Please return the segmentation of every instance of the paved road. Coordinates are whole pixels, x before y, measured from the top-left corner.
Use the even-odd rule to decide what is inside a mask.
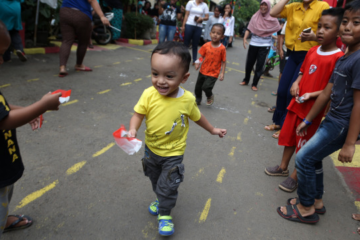
[[[124,47],[109,51],[87,53],[86,63],[95,69],[91,74],[69,70],[70,75],[62,79],[56,77],[59,56],[55,54],[29,56],[29,60],[25,65],[15,60],[0,67],[0,82],[1,90],[11,104],[27,105],[41,98],[46,92],[58,89],[72,89],[71,101],[57,112],[45,113],[46,122],[41,130],[32,132],[28,126],[21,127],[18,132],[20,146],[26,169],[24,176],[16,185],[10,212],[19,214],[26,213],[35,219],[34,226],[26,230],[4,234],[3,240],[24,239],[35,240],[50,239],[159,239],[156,219],[147,212],[148,204],[155,199],[148,179],[143,175],[140,161],[142,152],[134,156],[128,156],[113,143],[112,132],[122,124],[128,125],[134,106],[144,89],[150,86],[150,52],[154,45],[139,47]],[[356,230],[358,223],[351,219],[351,213],[356,212],[353,197],[344,184],[329,158],[324,162],[325,180],[325,190],[324,201],[328,211],[315,226],[293,223],[280,218],[276,211],[277,207],[286,203],[287,199],[296,195],[283,192],[277,186],[284,178],[269,177],[263,173],[266,166],[279,164],[283,150],[262,126],[271,123],[271,115],[265,109],[274,104],[275,98],[269,93],[277,88],[277,79],[265,79],[261,81],[258,92],[251,91],[250,87],[243,87],[238,84],[243,77],[246,52],[241,46],[242,42],[238,40],[233,48],[228,50],[228,71],[223,82],[218,82],[215,88],[215,103],[211,108],[203,105],[199,108],[214,126],[227,128],[229,134],[223,139],[210,135],[192,122],[190,129],[184,163],[186,171],[185,180],[180,187],[177,205],[172,213],[176,232],[171,239],[359,239]],[[183,86],[192,92],[198,74],[192,67],[190,80]],[[144,140],[143,125],[139,132],[139,138]],[[75,61],[73,52],[68,66],[74,65]],[[289,168],[294,169],[294,161]]]

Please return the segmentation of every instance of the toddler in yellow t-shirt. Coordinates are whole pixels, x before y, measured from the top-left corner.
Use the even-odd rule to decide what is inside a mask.
[[[152,184],[153,190],[157,196],[157,200],[151,203],[148,209],[152,215],[158,216],[159,228],[159,234],[163,236],[171,236],[174,232],[174,225],[170,215],[171,209],[175,206],[178,193],[177,190],[184,177],[183,155],[186,147],[186,140],[189,127],[189,118],[208,131],[213,135],[217,135],[221,138],[226,135],[226,129],[214,128],[201,113],[198,108],[194,96],[189,92],[179,86],[181,83],[185,83],[190,76],[189,69],[191,58],[189,51],[184,45],[176,42],[168,41],[158,45],[153,51],[151,59],[152,82],[153,86],[145,90],[134,108],[135,113],[130,121],[129,136],[135,137],[144,117],[146,117],[145,146],[145,154],[142,160],[145,175],[149,177]]]

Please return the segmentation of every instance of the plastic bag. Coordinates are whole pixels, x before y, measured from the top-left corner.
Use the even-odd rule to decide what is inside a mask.
[[[113,133],[114,138],[117,145],[125,152],[130,155],[132,155],[140,150],[140,149],[142,145],[142,141],[136,138],[131,137],[127,137],[128,132],[126,130],[123,124],[121,127]]]

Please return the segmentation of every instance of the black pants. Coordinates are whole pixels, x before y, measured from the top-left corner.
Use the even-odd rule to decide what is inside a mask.
[[[245,77],[243,81],[245,81],[247,85],[248,84],[250,80],[251,72],[256,61],[256,64],[255,73],[252,85],[256,87],[261,76],[264,70],[266,57],[267,57],[270,47],[259,47],[250,45],[249,48],[247,55],[246,66],[246,72]]]
[[[3,56],[3,60],[5,61],[9,61],[11,58],[11,52],[14,48],[14,50],[19,50],[23,52],[23,49],[22,40],[18,30],[12,30],[8,32],[11,38],[11,45],[6,51]]]
[[[184,166],[182,163],[183,159],[183,155],[179,156],[163,157],[159,156],[154,153],[145,145],[145,155],[142,160],[144,173],[150,179],[152,186],[154,192],[156,193],[159,203],[158,207],[160,215],[170,215],[171,209],[175,207],[176,201],[178,196],[178,192],[177,190],[181,182],[183,182],[184,176]]]
[[[195,88],[195,93],[196,101],[201,101],[202,97],[202,91],[204,91],[207,98],[209,98],[213,95],[212,90],[217,80],[217,78],[209,76],[206,76],[202,74],[199,72],[199,73]]]

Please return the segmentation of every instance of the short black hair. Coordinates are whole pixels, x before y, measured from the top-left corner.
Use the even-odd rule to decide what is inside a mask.
[[[353,1],[347,4],[346,5],[344,9],[345,11],[349,10],[351,12],[355,12],[359,10],[360,10],[360,1],[358,0],[354,0],[356,1]]]
[[[168,54],[172,54],[181,58],[181,64],[182,65],[186,74],[189,70],[189,68],[191,60],[191,56],[187,47],[183,44],[179,42],[170,41],[166,41],[166,42],[161,43],[156,46],[151,55],[151,59],[154,53],[164,54],[164,55]]]
[[[217,8],[221,14],[222,12],[222,7],[220,5],[216,5],[214,8],[214,12],[216,9]]]
[[[337,24],[338,30],[341,24],[344,12],[344,9],[342,8],[331,8],[329,9],[323,10],[322,15],[323,16],[327,16],[327,15],[335,17],[337,17]]]
[[[213,27],[218,27],[222,28],[223,32],[223,36],[225,32],[225,28],[223,24],[217,23],[213,25],[211,29],[212,31]]]

